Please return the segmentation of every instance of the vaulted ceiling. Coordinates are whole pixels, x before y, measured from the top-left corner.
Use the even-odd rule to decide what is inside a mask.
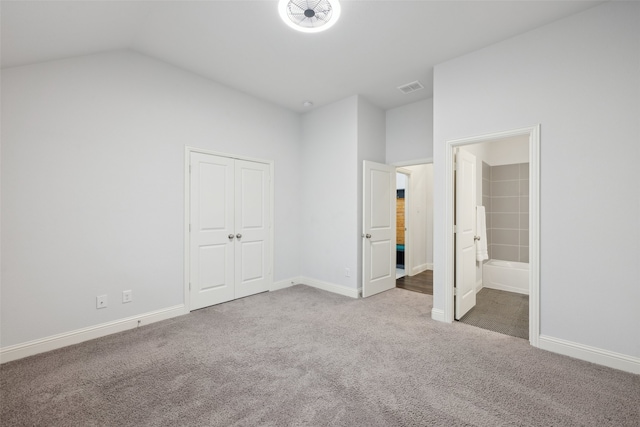
[[[1,56],[3,68],[119,49],[130,49],[190,71],[228,86],[295,111],[304,112],[303,101],[310,100],[318,107],[358,93],[382,109],[389,109],[433,96],[433,69],[435,65],[592,7],[604,1],[561,0],[557,1],[451,1],[398,1],[342,1],[342,15],[338,23],[327,32],[314,34],[299,33],[284,25],[278,14],[276,1],[6,1],[1,1]],[[396,87],[417,80],[424,84],[424,90],[404,95]]]

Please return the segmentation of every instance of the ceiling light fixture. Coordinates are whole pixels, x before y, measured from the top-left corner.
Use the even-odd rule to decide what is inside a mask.
[[[307,108],[312,107],[314,105],[312,101],[306,100],[308,101],[304,101],[302,105]]]
[[[298,31],[310,33],[320,32],[326,30],[334,25],[337,21],[341,13],[341,7],[338,0],[279,0],[278,9],[280,15],[283,21],[290,27]]]

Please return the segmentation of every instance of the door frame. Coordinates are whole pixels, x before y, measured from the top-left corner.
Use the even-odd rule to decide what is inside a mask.
[[[444,243],[446,255],[444,269],[444,306],[443,315],[444,321],[451,323],[454,319],[454,214],[454,150],[458,147],[498,139],[517,136],[529,136],[529,142],[529,341],[532,346],[539,347],[540,325],[540,124],[529,127],[453,140],[446,141],[444,169],[445,173],[445,230],[449,230],[445,235]]]
[[[183,300],[186,314],[191,311],[190,304],[190,201],[190,156],[192,152],[229,158],[233,159],[265,164],[269,165],[269,189],[270,193],[269,197],[270,201],[269,214],[270,244],[269,242],[270,259],[268,267],[268,271],[271,277],[271,285],[273,284],[274,270],[274,198],[274,162],[270,160],[259,159],[219,152],[190,146],[185,146],[184,155],[184,203],[183,232],[184,238],[183,249],[184,287]]]
[[[427,263],[427,268],[420,270],[420,272],[414,274],[419,274],[424,271],[429,270],[433,271],[434,266],[433,253],[433,237],[433,212],[435,205],[433,204],[434,200],[434,185],[432,180],[431,185],[431,197],[430,201],[431,205],[431,227],[427,226],[426,233],[430,232],[431,246],[431,252],[432,256],[431,263]],[[406,161],[403,161],[391,163],[391,165],[396,167],[398,169],[404,168],[412,166],[429,165],[433,166],[434,162],[432,157],[428,158],[424,158]],[[409,251],[413,250],[409,247]],[[407,255],[405,252],[405,258]],[[413,268],[416,266],[412,266],[412,270]]]
[[[411,201],[410,188],[412,171],[408,169],[400,167],[396,167],[396,174],[400,174],[405,175],[406,179],[405,198],[405,224],[404,239],[405,243],[404,264],[405,275],[410,277],[413,267],[409,254],[412,252],[412,245],[411,232],[412,226]]]

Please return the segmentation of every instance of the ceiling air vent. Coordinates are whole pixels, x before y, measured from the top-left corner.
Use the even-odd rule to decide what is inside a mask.
[[[399,90],[405,94],[408,94],[425,88],[424,87],[419,81],[415,81],[398,87]]]

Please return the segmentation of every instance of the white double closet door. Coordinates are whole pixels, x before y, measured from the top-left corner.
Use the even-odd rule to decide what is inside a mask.
[[[270,164],[253,162],[197,152],[190,152],[190,230],[189,255],[190,309],[193,310],[269,290],[271,281]]]

